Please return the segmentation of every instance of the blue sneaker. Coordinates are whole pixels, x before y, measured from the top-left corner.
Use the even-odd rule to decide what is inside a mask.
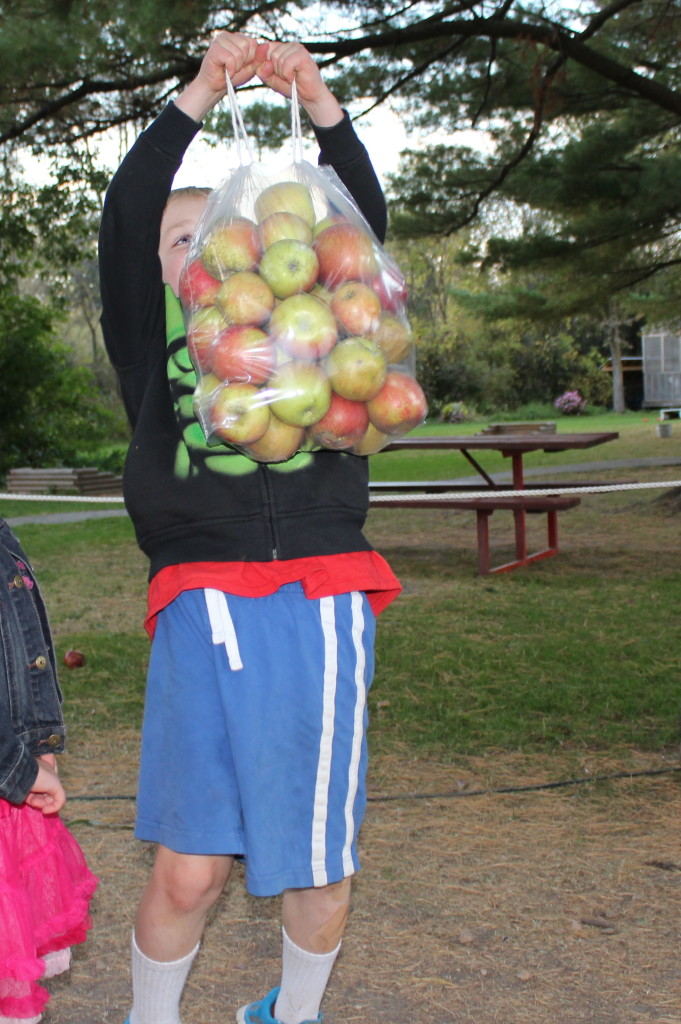
[[[237,1014],[237,1024],[282,1024],[273,1015],[274,1008],[280,987],[276,987],[261,1000],[242,1007]],[[315,1021],[305,1021],[300,1024],[322,1024],[323,1018],[320,1013]]]

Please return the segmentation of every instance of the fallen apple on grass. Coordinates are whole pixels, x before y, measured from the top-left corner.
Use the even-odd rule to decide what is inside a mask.
[[[70,649],[65,652],[63,659],[63,662],[65,666],[71,669],[81,667],[86,663],[85,655],[80,651],[76,649]]]

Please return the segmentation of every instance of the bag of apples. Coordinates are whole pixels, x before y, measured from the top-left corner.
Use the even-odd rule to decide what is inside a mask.
[[[405,309],[405,281],[397,266],[381,245],[333,169],[303,160],[297,98],[292,96],[294,160],[282,173],[255,162],[232,92],[232,112],[241,166],[211,195],[189,249],[180,284],[188,347],[198,378],[193,407],[209,444],[225,444],[260,462],[282,462],[301,450],[334,449],[365,455],[378,451],[422,422],[428,412],[425,396],[415,377],[413,340]],[[250,160],[243,161],[241,146],[246,146]]]

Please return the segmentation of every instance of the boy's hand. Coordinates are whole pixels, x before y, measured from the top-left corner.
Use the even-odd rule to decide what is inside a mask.
[[[295,77],[298,99],[314,123],[319,127],[329,127],[341,121],[343,117],[343,110],[322,78],[318,65],[303,45],[297,42],[262,43],[258,46],[256,60],[256,73],[263,83],[285,96],[290,97],[292,83]]]
[[[66,801],[66,795],[57,773],[54,755],[47,755],[37,758],[38,766],[38,774],[25,801],[30,806],[39,810],[44,814],[50,814],[57,813],[64,805]]]
[[[201,121],[204,117],[226,94],[226,79],[227,75],[236,88],[251,79],[256,72],[256,63],[257,41],[252,37],[239,33],[220,32],[213,39],[204,57],[197,76],[183,91],[175,101],[176,105],[196,121]]]

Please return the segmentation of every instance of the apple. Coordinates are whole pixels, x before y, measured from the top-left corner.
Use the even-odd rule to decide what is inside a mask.
[[[219,389],[212,402],[210,410],[210,423],[214,434],[222,440],[237,445],[249,445],[261,438],[267,430],[270,418],[269,406],[260,389],[250,383],[233,383],[224,385]]]
[[[318,259],[312,247],[296,239],[280,239],[267,248],[260,261],[259,270],[260,276],[270,287],[277,298],[284,299],[301,292],[307,292],[315,285],[319,271]]]
[[[69,669],[81,667],[87,662],[85,656],[81,651],[74,649],[68,649],[64,655],[63,662]]]
[[[260,326],[268,320],[275,303],[275,296],[267,282],[258,274],[252,271],[235,272],[222,282],[218,298],[219,305],[228,322],[243,325]]]
[[[304,184],[293,181],[287,181],[274,184],[263,190],[255,200],[255,214],[260,224],[271,214],[281,212],[293,213],[301,218],[312,228],[316,220],[316,216],[312,199],[309,189]]]
[[[406,433],[421,423],[426,417],[428,409],[424,393],[417,381],[410,375],[397,370],[392,370],[387,373],[384,385],[376,396],[366,403],[370,421],[378,430],[390,435]]]
[[[209,372],[199,377],[192,397],[192,408],[194,416],[199,420],[202,425],[210,421],[210,417],[209,413],[212,402],[218,390],[223,386],[223,382],[213,374]]]
[[[378,326],[381,309],[380,300],[374,291],[366,284],[360,281],[348,281],[341,285],[332,295],[331,308],[338,321],[350,335],[366,335]]]
[[[349,223],[343,215],[338,213],[334,213],[328,215],[314,225],[313,229],[313,238],[315,238],[324,230],[328,227],[334,224],[345,223]]]
[[[386,378],[387,368],[385,357],[379,347],[370,339],[358,336],[340,340],[325,359],[325,368],[334,391],[346,398],[364,402],[370,400],[380,392]]]
[[[234,325],[222,332],[214,342],[211,353],[211,370],[221,381],[244,381],[254,384],[263,384],[268,379],[276,365],[276,357],[275,348],[267,334],[258,328],[247,325]]]
[[[390,312],[395,312],[404,307],[407,300],[407,290],[406,281],[396,266],[391,264],[384,267],[371,283],[381,302],[382,307]]]
[[[337,342],[338,330],[336,320],[328,306],[315,297],[305,293],[301,293],[287,298],[277,304],[271,315],[268,329],[274,341],[291,357],[312,360],[326,356]]]
[[[411,347],[411,338],[410,331],[407,325],[397,317],[389,313],[384,313],[380,318],[377,326],[370,332],[370,336],[378,345],[384,353],[388,363],[398,363],[405,359]]]
[[[247,446],[246,453],[256,461],[267,462],[281,462],[287,460],[299,450],[305,441],[305,431],[302,426],[292,425],[283,422],[275,414],[271,413],[269,425],[264,435],[258,440]]]
[[[258,233],[256,225],[250,219],[241,217],[219,225],[212,230],[202,248],[200,255],[201,261],[210,274],[222,280],[235,271],[253,270],[257,265],[260,253]]]
[[[380,431],[370,422],[362,438],[357,443],[353,445],[351,450],[354,454],[367,456],[379,452],[390,442],[391,438],[389,435]]]
[[[296,239],[309,245],[312,241],[313,233],[309,223],[301,217],[294,213],[283,211],[279,211],[269,215],[259,226],[258,230],[261,247],[263,251],[276,242],[285,239]]]
[[[335,450],[347,449],[360,442],[369,425],[368,411],[364,402],[347,399],[336,393],[332,393],[330,406],[325,415],[308,429],[309,436],[316,444]]]
[[[271,411],[285,423],[295,426],[306,427],[319,421],[329,408],[331,400],[331,385],[325,372],[318,364],[310,362],[291,361],[280,366],[270,380],[267,390],[271,403]]]
[[[214,306],[220,286],[220,281],[211,275],[205,268],[199,259],[194,259],[182,269],[179,281],[179,298],[185,309]]]
[[[211,362],[211,348],[215,340],[226,326],[226,321],[220,310],[214,306],[202,308],[192,315],[187,325],[187,347],[193,363],[196,369],[206,373],[210,368]]]
[[[323,285],[317,282],[314,287],[310,290],[309,294],[320,300],[326,305],[330,307],[333,293]]]
[[[320,232],[315,239],[313,244],[319,260],[319,278],[321,282],[333,288],[348,280],[371,280],[376,276],[377,268],[376,254],[373,240],[367,232],[349,222],[344,222],[331,225]]]

